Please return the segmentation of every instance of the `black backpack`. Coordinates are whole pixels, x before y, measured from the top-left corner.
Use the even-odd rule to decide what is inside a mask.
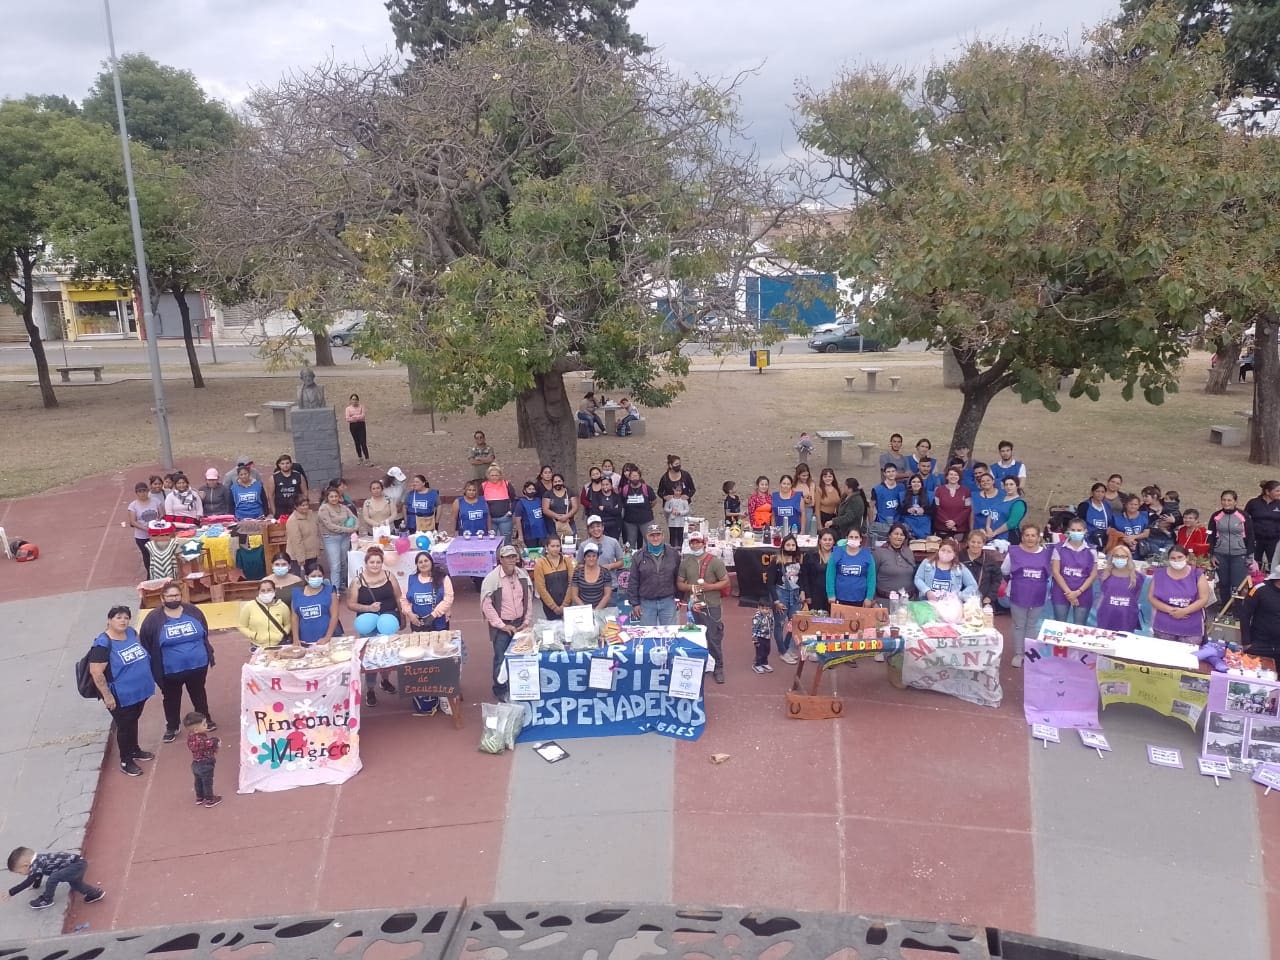
[[[82,698],[90,700],[103,700],[102,694],[95,683],[90,670],[89,651],[75,664],[75,681],[77,691]]]

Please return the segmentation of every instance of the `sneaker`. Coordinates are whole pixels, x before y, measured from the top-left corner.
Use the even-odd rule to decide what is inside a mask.
[[[101,888],[97,888],[92,892],[83,896],[83,902],[87,904],[95,903],[101,900],[105,897],[105,890]]]
[[[364,705],[371,708],[377,706],[377,699],[376,692],[372,689],[366,690],[364,701]]]
[[[165,743],[171,743],[176,740],[178,733],[177,729],[166,728],[161,739]]]
[[[204,803],[205,807],[214,807],[220,804],[223,798],[217,794],[206,799]]]
[[[195,799],[195,804],[198,806],[202,806],[206,803],[206,798],[198,795]]]
[[[775,671],[772,666],[766,663],[766,664],[762,665],[762,670],[766,673],[771,673]]]
[[[1022,654],[1014,654],[1011,659],[1011,666],[1014,668],[1021,668],[1024,658]]]
[[[795,664],[798,662],[798,658],[794,652],[789,651],[779,656],[783,662],[790,664]]]
[[[53,905],[54,899],[41,896],[30,901],[29,906],[33,909],[37,910],[47,908]]]
[[[142,750],[136,750],[132,758],[136,761],[151,761],[155,759],[155,755],[154,753]]]
[[[120,763],[120,768],[123,773],[129,776],[134,777],[141,776],[144,770],[131,760]]]
[[[397,690],[393,683],[389,680],[385,678],[381,680],[380,686],[382,690],[390,694],[396,694]]]
[[[766,668],[762,665],[754,665],[752,669],[756,674],[763,675],[766,673]]]
[[[724,684],[725,682],[724,672],[722,667],[718,666],[714,668],[713,677],[717,684]]]
[[[218,724],[211,719],[208,719],[206,724],[208,732],[212,732],[218,730]]]

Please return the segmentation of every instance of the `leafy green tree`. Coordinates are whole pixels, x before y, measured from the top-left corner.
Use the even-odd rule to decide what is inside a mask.
[[[641,53],[647,49],[643,37],[631,31],[627,16],[638,0],[387,0],[385,5],[389,13],[398,49],[408,49],[417,60],[435,58],[463,45],[484,38],[503,25],[519,19],[560,39],[595,41],[610,49]]]
[[[67,114],[64,110],[37,103],[0,101],[0,206],[0,297],[21,315],[35,362],[43,405],[48,409],[58,406],[41,337],[34,315],[35,300],[34,275],[47,254],[55,213],[65,196],[90,188],[106,190],[115,185],[124,189],[118,146],[107,129]]]
[[[260,263],[275,277],[290,276],[312,305],[333,295],[368,312],[369,321],[357,345],[365,356],[401,359],[411,371],[415,401],[443,410],[496,411],[515,399],[542,459],[576,473],[576,417],[564,377],[573,371],[593,370],[597,384],[627,390],[643,404],[667,405],[689,366],[677,348],[686,331],[654,305],[667,300],[676,318],[700,311],[734,315],[733,279],[754,248],[745,224],[758,206],[772,208],[771,184],[750,161],[728,152],[735,124],[729,92],[683,82],[652,65],[516,27],[395,75],[378,70],[332,69],[294,80],[251,101],[250,137],[203,180],[201,191],[208,217],[199,234],[212,259]]]
[[[155,151],[197,155],[216,151],[228,145],[235,133],[235,120],[220,102],[209,99],[191,72],[160,64],[149,56],[140,54],[124,54],[118,59],[121,87],[130,139]],[[82,104],[84,118],[119,131],[112,76],[108,67],[100,73]]]
[[[1211,268],[1230,256],[1221,211],[1232,195],[1234,173],[1222,160],[1229,135],[1216,118],[1215,99],[1222,63],[1209,49],[1180,50],[1177,25],[1155,14],[1126,29],[1100,27],[1087,51],[1073,52],[1041,43],[971,44],[961,56],[917,80],[872,69],[846,75],[830,91],[802,98],[803,141],[830,159],[834,177],[858,197],[847,232],[818,240],[809,251],[819,262],[884,291],[871,311],[883,335],[921,340],[954,353],[963,374],[962,405],[953,432],[953,446],[973,446],[990,400],[1006,388],[1056,411],[1062,379],[1071,377],[1070,396],[1097,399],[1105,380],[1119,381],[1127,400],[1140,393],[1153,404],[1176,388],[1187,334],[1197,330],[1213,299]]]

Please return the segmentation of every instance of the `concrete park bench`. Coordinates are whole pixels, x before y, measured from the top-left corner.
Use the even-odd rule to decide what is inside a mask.
[[[876,392],[876,385],[877,375],[883,371],[883,368],[878,368],[872,367],[870,368],[859,368],[863,374],[867,376],[867,392]]]
[[[55,367],[61,378],[61,382],[66,383],[70,383],[70,374],[73,372],[91,372],[95,382],[102,382],[103,365],[72,365],[70,366],[59,366]]]
[[[1212,425],[1209,429],[1209,439],[1211,443],[1220,445],[1224,447],[1240,447],[1243,443],[1244,431],[1240,428],[1227,425]]]
[[[273,416],[273,425],[279,432],[285,432],[288,428],[288,422],[287,418],[290,411],[296,404],[292,401],[270,401],[262,404],[263,407],[271,412]]]

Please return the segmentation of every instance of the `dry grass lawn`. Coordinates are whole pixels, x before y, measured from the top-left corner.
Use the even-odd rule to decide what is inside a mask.
[[[842,377],[868,364],[855,358],[788,354],[762,376],[748,370],[740,356],[719,365],[699,360],[684,395],[670,409],[649,411],[647,437],[580,441],[580,468],[603,457],[637,462],[656,478],[667,452],[678,452],[707,496],[732,477],[744,493],[758,473],[773,477],[795,466],[794,443],[801,429],[844,428],[885,448],[891,431],[904,433],[909,451],[917,437],[928,436],[939,453],[945,448],[959,403],[958,392],[942,389],[940,358],[924,353],[876,356],[875,365],[885,367],[880,393],[846,392]],[[1209,358],[1196,354],[1188,363],[1180,392],[1158,407],[1122,401],[1116,388],[1099,402],[1067,401],[1057,415],[1006,394],[993,403],[978,442],[979,457],[994,457],[997,441],[1008,438],[1028,467],[1033,515],[1048,504],[1083,499],[1091,481],[1118,470],[1130,491],[1152,482],[1181,491],[1183,505],[1212,506],[1222,487],[1236,487],[1245,498],[1256,494],[1258,481],[1280,474],[1280,469],[1248,465],[1246,447],[1226,449],[1208,443],[1210,424],[1244,425],[1235,411],[1250,408],[1253,385],[1233,385],[1227,397],[1208,397],[1201,391]],[[140,475],[157,459],[150,382],[141,380],[59,390],[60,409],[42,411],[36,390],[22,383],[0,383],[0,402],[8,413],[0,462],[0,496],[13,497],[68,484],[86,475],[137,467]],[[428,417],[410,415],[403,373],[354,365],[321,375],[332,403],[358,390],[369,409],[370,449],[381,468],[395,463],[412,472],[425,472],[445,493],[457,490],[472,429],[482,427],[517,481],[533,472],[537,456],[517,449],[513,409],[483,418],[464,415],[437,419],[438,434],[430,434]],[[173,444],[178,459],[224,463],[244,452],[267,464],[290,447],[287,437],[273,433],[265,410],[259,436],[246,436],[244,414],[267,400],[293,397],[296,378],[248,377],[213,380],[200,392],[179,381],[167,383]],[[838,473],[874,483],[875,469],[857,465],[858,449],[846,447],[846,467]],[[887,392],[889,373],[903,376],[903,393]],[[376,471],[351,469],[352,479],[362,482]],[[824,461],[821,442],[811,464],[815,473]],[[350,439],[343,431],[344,453],[353,462]]]

